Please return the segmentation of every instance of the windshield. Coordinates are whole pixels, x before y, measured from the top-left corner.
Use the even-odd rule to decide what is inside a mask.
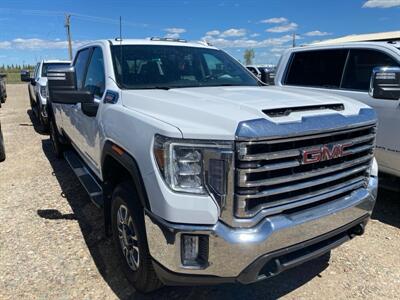
[[[222,51],[213,49],[179,46],[139,45],[115,45],[111,47],[116,79],[119,85],[123,88],[130,89],[179,88],[187,87],[224,86],[254,86],[258,85],[257,80],[253,78],[245,68],[229,56]]]
[[[53,67],[54,66],[59,67],[63,67],[71,65],[68,63],[43,63],[41,75],[43,77],[47,77],[47,72],[49,67]]]

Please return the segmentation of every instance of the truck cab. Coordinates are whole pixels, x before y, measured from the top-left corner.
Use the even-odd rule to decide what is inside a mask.
[[[378,115],[379,122],[377,138],[377,148],[376,155],[381,172],[393,176],[400,177],[400,135],[398,131],[400,127],[400,81],[395,88],[398,96],[386,98],[379,96],[375,97],[370,93],[372,86],[371,81],[374,69],[381,67],[392,68],[392,72],[400,73],[400,43],[392,42],[351,42],[338,44],[315,45],[293,48],[286,51],[282,56],[276,73],[275,84],[279,86],[304,90],[322,91],[328,94],[342,95],[362,102],[374,108]]]
[[[369,106],[346,97],[311,91],[293,91],[287,88],[265,86],[236,60],[223,51],[207,44],[177,40],[155,38],[146,40],[104,40],[92,42],[78,49],[71,66],[64,68],[53,68],[48,71],[50,133],[55,155],[65,158],[87,191],[90,199],[103,210],[105,227],[113,239],[121,270],[138,291],[150,292],[164,284],[171,285],[235,283],[247,284],[268,278],[299,264],[319,256],[362,233],[371,215],[377,194],[377,166],[374,155],[377,114]]]

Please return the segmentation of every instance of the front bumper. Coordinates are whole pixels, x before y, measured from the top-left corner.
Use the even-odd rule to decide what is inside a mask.
[[[367,188],[356,190],[350,195],[341,199],[298,212],[268,217],[252,228],[232,228],[220,222],[212,226],[172,224],[147,212],[145,218],[147,236],[150,252],[155,262],[155,268],[162,280],[168,284],[190,284],[230,282],[237,281],[244,283],[250,283],[278,273],[286,269],[323,254],[357,234],[363,233],[359,229],[364,227],[372,212],[377,194],[377,177],[371,177]],[[181,260],[181,234],[208,235],[208,262],[204,267],[196,268],[183,266]],[[289,253],[295,253],[298,257],[281,265],[276,258]],[[263,268],[272,261],[277,261],[274,270]],[[301,249],[309,249],[306,255],[301,255]]]

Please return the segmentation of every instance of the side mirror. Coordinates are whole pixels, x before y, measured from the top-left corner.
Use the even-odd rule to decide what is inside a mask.
[[[75,69],[72,65],[67,67],[49,67],[47,74],[48,82],[49,98],[50,102],[55,103],[67,104],[88,103],[94,103],[94,95],[89,91],[83,91],[77,90],[76,76]]]
[[[35,86],[36,84],[36,79],[34,78],[30,78],[29,80],[31,84],[31,85]]]
[[[396,100],[400,99],[400,67],[377,67],[373,69],[372,74],[370,85],[369,95],[374,98],[381,99]]]
[[[31,81],[30,72],[29,70],[22,70],[20,73],[20,80],[23,82],[29,82]]]

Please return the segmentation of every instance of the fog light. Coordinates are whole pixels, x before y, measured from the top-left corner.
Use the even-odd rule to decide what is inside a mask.
[[[184,234],[181,238],[181,260],[183,266],[201,268],[206,266],[208,261],[208,237],[199,235],[190,235]]]

